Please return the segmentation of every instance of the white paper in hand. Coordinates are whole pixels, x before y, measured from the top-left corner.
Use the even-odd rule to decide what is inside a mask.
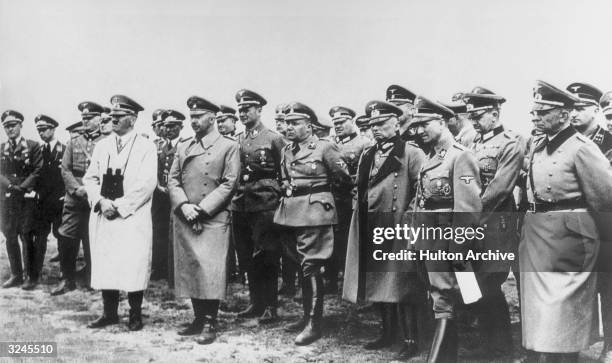
[[[472,271],[462,271],[460,272],[455,272],[455,274],[460,291],[464,304],[470,304],[475,302],[479,300],[482,296],[482,294],[475,276],[475,273]]]

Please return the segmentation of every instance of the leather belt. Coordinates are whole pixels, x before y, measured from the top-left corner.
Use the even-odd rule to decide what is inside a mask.
[[[85,171],[73,171],[72,173],[74,177],[80,178],[84,177],[85,173]]]
[[[440,201],[433,200],[429,199],[431,200],[426,200],[421,203],[420,202],[420,207],[427,210],[444,209],[451,209],[455,206],[452,200],[448,200]]]
[[[331,192],[331,184],[322,184],[324,185],[310,186],[294,186],[285,190],[285,197],[294,197],[308,195],[316,193],[325,192]]]
[[[274,170],[258,171],[252,171],[244,170],[240,178],[240,183],[243,184],[249,182],[253,182],[258,181],[262,179],[276,179],[277,175],[275,171]]]
[[[529,208],[528,210],[534,213],[543,213],[551,211],[565,210],[578,209],[583,209],[587,208],[586,203],[581,199],[579,200],[564,200],[553,202],[541,202],[529,203]]]

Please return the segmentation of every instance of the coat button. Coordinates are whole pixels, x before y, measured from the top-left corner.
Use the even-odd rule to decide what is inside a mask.
[[[394,184],[394,189],[397,189],[398,188],[397,184]]]
[[[550,185],[545,188],[550,191],[552,189]]]
[[[394,195],[393,198],[393,200],[397,200],[397,196]]]
[[[394,206],[392,209],[393,213],[394,212],[396,211],[396,207]]]
[[[395,171],[394,176],[397,177],[398,175],[397,171],[396,173]]]

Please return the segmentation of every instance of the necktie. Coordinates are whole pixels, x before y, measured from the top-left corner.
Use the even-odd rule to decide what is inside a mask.
[[[122,143],[121,138],[117,138],[117,145],[119,153],[123,148],[123,146]]]
[[[292,150],[292,154],[295,155],[299,152],[300,149],[299,144],[300,143],[295,142],[293,145]]]
[[[45,160],[49,160],[50,158],[51,150],[50,152],[50,147],[49,143],[45,143],[45,145],[43,149],[43,159]]]

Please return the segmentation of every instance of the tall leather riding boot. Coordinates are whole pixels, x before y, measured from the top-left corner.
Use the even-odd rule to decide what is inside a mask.
[[[397,360],[407,360],[414,356],[418,353],[418,320],[417,305],[405,303],[401,303],[397,305],[398,311],[398,321],[402,334],[402,342],[401,349],[394,358]]]
[[[338,271],[337,258],[331,257],[327,262],[325,269],[325,293],[328,294],[333,295],[338,293],[338,277],[339,273]]]
[[[480,333],[483,344],[477,349],[467,354],[467,357],[473,358],[477,357],[490,359],[503,356],[511,353],[513,347],[509,309],[505,297],[500,289],[492,290],[478,302],[476,308],[478,314]]]
[[[264,304],[262,294],[261,275],[260,266],[255,266],[247,270],[248,284],[250,303],[248,307],[237,315],[240,318],[250,318],[259,317],[263,313],[264,309]]]
[[[312,296],[312,302],[310,315],[307,323],[302,332],[296,337],[295,342],[296,345],[307,345],[317,340],[321,337],[321,323],[323,311],[324,295],[323,279],[320,274],[316,273],[308,277]]]
[[[456,362],[458,351],[457,331],[455,323],[452,319],[446,318],[441,318],[436,320],[436,327],[432,343],[427,362],[430,363],[443,363]]]
[[[33,265],[33,270],[34,276],[38,281],[40,278],[42,273],[42,269],[44,264],[44,260],[47,248],[47,240],[46,236],[37,236],[35,240],[35,257]]]
[[[220,300],[205,300],[205,324],[198,339],[196,339],[196,343],[203,345],[209,344],[215,341],[217,336],[216,332],[217,328],[217,315],[220,303]]]
[[[88,325],[87,327],[93,329],[97,328],[101,328],[110,325],[119,323],[118,313],[119,295],[119,291],[115,290],[102,290],[103,308],[103,314],[97,319]]]
[[[263,289],[262,296],[264,310],[258,321],[259,324],[267,324],[275,322],[278,320],[277,310],[278,302],[278,266],[273,264],[268,264],[263,266],[262,270],[262,280],[261,285]]]
[[[143,295],[143,291],[136,291],[134,292],[128,292],[128,300],[130,308],[129,313],[129,318],[128,327],[130,331],[134,331],[141,330],[143,326],[141,310],[142,308]]]
[[[302,295],[303,316],[297,321],[286,326],[284,331],[291,332],[298,332],[304,329],[310,319],[310,315],[312,307],[312,289],[310,286],[310,280],[302,278],[301,285]]]
[[[393,342],[393,338],[391,332],[391,320],[389,308],[387,303],[375,303],[378,308],[381,319],[381,332],[379,337],[374,340],[364,344],[364,349],[369,350],[375,350],[390,346],[391,346]]]
[[[51,295],[54,296],[61,295],[65,293],[76,289],[75,275],[76,259],[76,250],[78,253],[78,240],[64,237],[63,236],[58,238],[58,250],[60,261],[60,269],[62,273],[62,277],[59,284],[51,291]]]
[[[184,336],[195,335],[199,334],[202,332],[206,318],[206,312],[207,308],[206,304],[207,300],[199,299],[195,298],[191,298],[192,305],[194,313],[194,319],[191,323],[185,324],[183,329],[178,332],[178,335]]]
[[[281,295],[292,296],[295,294],[296,288],[296,281],[297,265],[287,254],[283,249],[281,260],[281,278],[282,284],[280,289],[278,293]]]
[[[76,260],[78,252],[79,244],[79,240],[71,238],[65,237],[61,237],[58,241],[58,251],[60,255],[60,267],[62,274],[62,278],[68,280],[73,281],[75,280],[76,264]]]
[[[21,285],[23,281],[23,271],[20,246],[16,237],[12,242],[7,235],[6,245],[7,253],[9,261],[11,273],[11,277],[1,286],[4,288],[14,287]]]
[[[537,355],[537,363],[577,363],[578,359],[579,353],[547,353],[539,352]]]

